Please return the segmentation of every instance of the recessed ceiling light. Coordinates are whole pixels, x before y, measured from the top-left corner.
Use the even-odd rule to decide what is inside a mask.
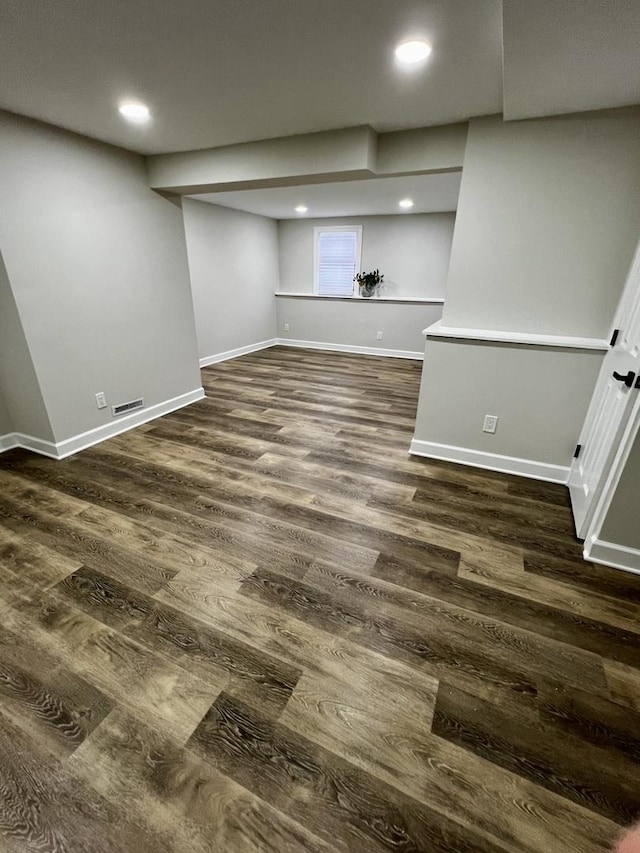
[[[137,102],[127,102],[119,105],[119,110],[120,114],[129,119],[140,121],[147,120],[150,116],[149,108],[144,104]]]
[[[295,209],[296,212],[302,214],[302,213],[306,213],[309,209],[304,205],[297,205]]]
[[[414,203],[412,199],[406,198],[407,199],[403,199],[399,202],[399,206],[404,209],[408,209],[413,207]]]
[[[430,54],[432,49],[430,45],[423,41],[409,41],[399,45],[395,51],[395,55],[398,60],[403,63],[412,64],[420,62],[426,59]]]

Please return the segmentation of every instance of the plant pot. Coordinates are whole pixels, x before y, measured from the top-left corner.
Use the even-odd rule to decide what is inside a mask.
[[[377,285],[369,286],[365,285],[360,288],[360,295],[365,298],[370,298],[375,294]]]

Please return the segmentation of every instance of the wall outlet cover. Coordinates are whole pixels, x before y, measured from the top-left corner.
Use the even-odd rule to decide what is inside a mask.
[[[104,392],[100,392],[95,394],[96,404],[99,409],[106,408],[107,404],[106,397]]]
[[[483,432],[494,434],[496,431],[499,419],[498,416],[492,415],[486,415],[484,419],[483,428]]]

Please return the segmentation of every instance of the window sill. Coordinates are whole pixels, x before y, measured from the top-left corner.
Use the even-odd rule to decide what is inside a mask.
[[[335,300],[344,301],[356,301],[366,303],[405,303],[428,304],[444,304],[444,298],[399,297],[375,296],[371,297],[349,296],[335,296],[323,295],[305,292],[295,292],[277,291],[274,296],[279,297],[305,299]]]

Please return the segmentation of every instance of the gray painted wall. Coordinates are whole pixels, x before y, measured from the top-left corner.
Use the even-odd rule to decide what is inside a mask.
[[[56,442],[112,421],[110,409],[97,410],[94,395],[104,390],[110,405],[143,396],[147,407],[200,388],[193,311],[181,210],[149,189],[142,157],[45,125],[5,113],[0,115],[0,161],[2,165],[2,191],[0,195],[0,243],[18,309]]]
[[[3,396],[2,390],[0,388],[0,438],[5,435],[10,434],[13,430],[13,423]]]
[[[2,254],[0,256],[0,435],[17,432],[47,440],[53,440],[53,434],[21,321],[14,299]]]
[[[634,549],[640,549],[640,432],[636,437],[599,534],[601,540]]]
[[[569,465],[602,361],[602,353],[586,350],[571,350],[443,339],[427,339],[415,439],[563,466]],[[496,434],[481,431],[485,414],[498,415],[499,421]]]
[[[314,230],[315,226],[350,225],[362,225],[362,270],[379,269],[386,275],[383,295],[400,296],[444,297],[455,219],[455,213],[407,215],[286,220],[278,222],[278,233],[280,253],[280,287],[281,291],[313,292]]]
[[[204,358],[234,349],[271,339],[276,336],[276,311],[273,293],[279,288],[277,222],[267,218],[185,198],[182,203],[196,322],[199,356]]]
[[[570,336],[606,338],[640,232],[640,116],[633,111],[507,123],[498,118],[474,120],[470,123],[443,318],[444,326]],[[542,347],[488,346],[482,342],[427,342],[415,438],[568,467],[602,359],[602,353],[571,350],[551,351]],[[481,432],[483,414],[500,414],[500,427],[494,437]]]
[[[455,219],[454,213],[290,220],[278,222],[280,256],[280,291],[313,293],[314,226],[362,224],[362,270],[378,268],[386,275],[382,296],[442,298],[444,294]],[[442,306],[377,302],[373,300],[298,299],[277,297],[278,335],[290,339],[421,353],[425,344],[420,331],[442,317]],[[377,341],[377,331],[383,331],[383,341]],[[288,322],[289,332],[283,329]]]
[[[452,326],[606,338],[640,233],[640,115],[636,110],[613,113],[505,123],[498,116],[470,122],[447,290],[444,324]]]
[[[425,340],[420,331],[440,319],[443,306],[406,303],[386,303],[371,299],[338,300],[334,299],[304,299],[277,297],[278,319],[278,336],[286,339],[398,350],[422,354]],[[383,341],[377,341],[377,331],[383,331]],[[289,331],[283,330],[286,322],[289,326]]]

